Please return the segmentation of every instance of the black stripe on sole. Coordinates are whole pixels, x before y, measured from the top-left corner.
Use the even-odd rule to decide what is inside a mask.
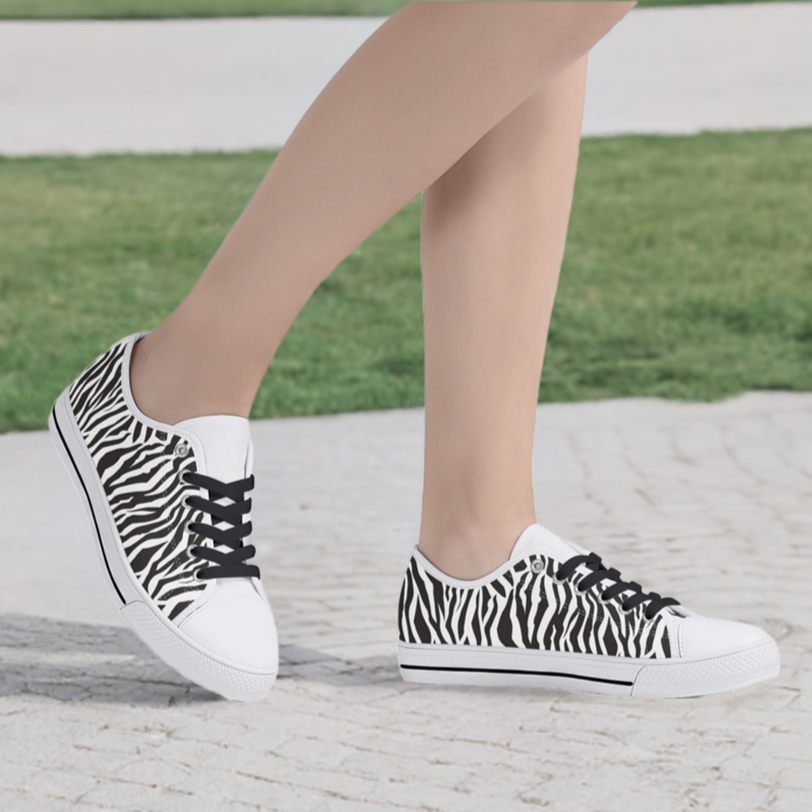
[[[438,666],[415,665],[409,664],[400,664],[401,669],[432,671],[505,674],[556,677],[574,679],[579,679],[588,681],[626,686],[634,686],[632,681],[617,680],[558,672],[549,672],[514,669]]]
[[[85,493],[87,501],[93,521],[105,566],[111,582],[123,605],[127,604],[114,578],[109,564],[104,546],[102,542],[100,530],[93,506],[86,486],[81,476],[77,465],[67,444],[57,419],[55,405],[52,411],[52,415],[53,421],[59,435],[62,445],[65,450]]]

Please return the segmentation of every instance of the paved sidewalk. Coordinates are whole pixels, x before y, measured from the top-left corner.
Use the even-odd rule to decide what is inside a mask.
[[[539,406],[535,463],[538,515],[550,527],[599,552],[622,573],[703,613],[757,623],[778,638],[782,656],[782,675],[766,685],[694,700],[632,700],[546,691],[411,687],[398,679],[395,663],[395,608],[402,571],[419,525],[423,415],[419,409],[255,422],[258,490],[254,518],[263,576],[277,614],[284,666],[267,700],[249,705],[226,702],[190,685],[154,658],[116,618],[101,581],[82,510],[45,433],[0,435],[0,487],[6,509],[0,531],[0,807],[6,812],[59,812],[78,809],[147,812],[250,810],[552,810],[556,812],[797,812],[812,808],[812,394],[751,394],[719,404],[676,404],[652,399]]]
[[[383,22],[384,18],[268,18],[261,19],[142,22],[3,22],[0,31],[0,154],[25,154],[234,150],[282,145],[311,102],[355,49]],[[628,133],[691,133],[700,131],[812,126],[812,3],[808,2],[635,9],[592,51],[584,123],[585,135]]]

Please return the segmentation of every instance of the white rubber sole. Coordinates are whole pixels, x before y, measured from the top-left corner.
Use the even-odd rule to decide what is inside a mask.
[[[226,698],[242,701],[256,701],[266,696],[276,678],[276,671],[256,671],[239,667],[203,649],[163,615],[138,582],[128,564],[97,472],[76,424],[66,389],[57,400],[49,417],[50,435],[85,508],[91,527],[93,540],[104,578],[113,599],[122,615],[139,637],[157,656],[187,679]]]
[[[768,641],[711,658],[662,661],[647,659],[463,645],[398,644],[398,659],[402,678],[408,682],[432,684],[523,686],[635,697],[663,698],[694,697],[745,687],[777,676],[780,669],[779,651],[774,641]]]

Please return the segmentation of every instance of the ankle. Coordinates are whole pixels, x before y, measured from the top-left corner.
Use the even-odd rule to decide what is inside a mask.
[[[203,370],[197,370],[192,361],[175,358],[155,333],[150,333],[134,345],[130,365],[130,384],[133,398],[139,410],[149,418],[168,425],[173,425],[187,419],[218,414],[224,414],[248,417],[252,399],[246,398],[244,403],[235,395],[236,387],[230,387],[228,397],[221,396],[224,387],[206,386],[211,375],[204,377]]]
[[[184,411],[177,409],[170,392],[165,389],[156,378],[150,364],[151,352],[156,343],[154,333],[151,333],[136,342],[133,348],[130,363],[130,387],[134,402],[140,411],[148,417],[159,422],[172,425],[185,419],[185,415],[177,413]]]
[[[534,509],[514,513],[512,517],[503,517],[462,521],[448,521],[440,527],[422,525],[418,549],[427,559],[445,574],[461,580],[474,580],[489,574],[506,562],[519,536],[526,527],[536,521]]]

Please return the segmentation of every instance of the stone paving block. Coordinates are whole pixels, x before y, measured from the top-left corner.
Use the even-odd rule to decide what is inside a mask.
[[[108,809],[111,807],[100,807],[94,804],[83,803],[78,807],[73,801],[44,796],[44,795],[19,792],[0,792],[0,807],[6,812],[76,812],[77,808],[85,812],[95,812],[102,809]]]
[[[395,781],[378,781],[373,795],[368,799],[384,806],[388,805],[395,808],[399,805],[411,809],[437,810],[453,810],[461,812],[482,812],[493,808],[493,799],[486,798],[466,792],[464,788],[448,789],[426,785],[418,775],[405,785]],[[510,804],[514,797],[509,787],[505,787],[502,796],[502,803]]]
[[[186,812],[192,809],[198,809],[202,812],[215,812],[217,806],[203,795],[196,797],[193,793],[166,789],[160,786],[122,781],[105,781],[85,794],[81,803],[87,802],[106,808],[131,812]]]
[[[386,803],[384,804],[366,801],[350,800],[338,798],[331,798],[316,802],[312,805],[305,807],[309,812],[391,812],[402,809],[411,808],[406,805]]]
[[[5,759],[0,759],[0,798],[5,791],[12,791],[8,794],[13,794],[14,790],[19,789],[26,784],[31,782],[32,777],[40,772],[40,766],[33,763],[23,763],[15,762]],[[3,735],[5,731],[0,734]]]
[[[770,810],[776,812],[801,812],[801,810],[808,810],[812,808],[812,789],[804,789],[802,790],[791,788],[780,787],[775,790],[770,799]]]
[[[197,763],[192,756],[187,763],[178,763],[176,759],[166,758],[143,758],[125,765],[116,772],[116,780],[130,782],[137,784],[169,786],[174,787],[185,778],[196,773],[198,768]]]
[[[85,774],[75,770],[69,771],[54,769],[50,765],[20,782],[19,788],[32,794],[40,794],[60,799],[66,799],[74,802],[98,784],[98,778],[91,774]]]
[[[761,736],[748,751],[748,755],[754,758],[777,758],[781,759],[808,758],[812,750],[812,725],[806,734],[789,732],[782,730],[769,730],[769,735]]]
[[[756,785],[751,782],[718,782],[710,780],[707,784],[700,786],[689,785],[685,790],[683,806],[677,808],[684,809],[700,809],[724,812],[740,812],[745,809],[755,812],[770,812],[772,808],[772,790],[768,787]]]
[[[798,759],[786,759],[774,758],[767,760],[757,757],[745,756],[731,759],[723,764],[719,770],[720,778],[725,782],[738,782],[745,785],[756,783],[769,788],[782,787],[800,790],[812,791],[812,777],[810,773],[808,761],[802,758],[803,754],[797,754],[802,757]]]

